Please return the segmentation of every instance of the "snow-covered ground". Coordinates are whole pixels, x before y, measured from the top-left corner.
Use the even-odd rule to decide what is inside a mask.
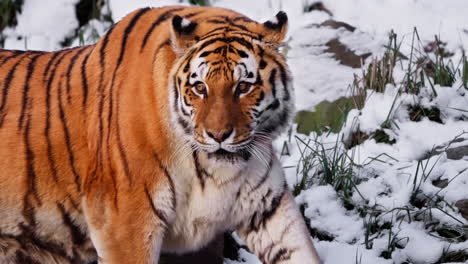
[[[290,134],[284,135],[276,141],[278,151],[287,146],[289,154],[281,156],[291,188],[300,183],[304,174],[307,179],[296,199],[302,206],[320,256],[325,264],[370,263],[454,263],[455,259],[448,256],[458,253],[468,257],[468,222],[454,205],[459,201],[468,198],[468,156],[458,155],[453,151],[468,145],[468,91],[464,86],[459,75],[450,87],[438,85],[431,86],[429,77],[417,94],[406,93],[403,81],[408,68],[408,59],[399,62],[394,71],[395,84],[388,84],[382,93],[368,92],[362,110],[350,110],[343,128],[340,132],[308,135],[296,134],[294,125]],[[468,51],[468,0],[323,0],[323,4],[328,11],[303,11],[317,1],[307,0],[210,0],[210,5],[231,8],[259,21],[264,21],[283,9],[289,14],[290,26],[285,49],[294,78],[297,110],[312,110],[325,99],[331,102],[343,96],[350,96],[354,75],[362,76],[362,69],[344,65],[328,52],[330,41],[337,40],[356,55],[373,54],[362,61],[366,66],[375,58],[381,58],[385,51],[391,29],[397,34],[401,53],[410,58],[415,26],[420,39],[416,42],[422,49],[437,36],[448,44],[444,47],[455,54],[450,58],[456,67],[462,56],[462,50]],[[60,48],[62,40],[73,35],[78,26],[73,7],[79,0],[26,0],[18,20],[18,27],[4,30],[6,37],[5,48],[54,50]],[[189,3],[177,0],[109,0],[106,4],[115,22],[138,7]],[[327,170],[323,168],[324,160],[337,160],[338,176],[348,181],[348,187],[340,189],[334,180],[324,181]],[[423,116],[416,121],[409,110],[416,107],[439,110],[436,120]],[[330,19],[344,22],[356,27],[355,31],[318,25]],[[110,24],[94,20],[91,26],[100,36]],[[255,257],[241,249],[241,255],[247,264],[260,264]],[[369,137],[358,144],[348,144],[358,132]],[[372,137],[380,129],[388,138],[382,141]],[[240,263],[227,259],[226,264]],[[84,34],[91,34],[88,26]]]

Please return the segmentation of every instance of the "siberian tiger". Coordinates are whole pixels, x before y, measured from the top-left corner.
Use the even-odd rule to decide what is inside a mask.
[[[300,213],[286,184],[281,166],[273,150],[272,141],[288,124],[293,113],[293,93],[290,74],[284,57],[277,51],[286,33],[287,15],[280,11],[273,20],[260,24],[240,14],[222,8],[173,6],[161,8],[145,8],[134,11],[112,27],[96,44],[51,52],[1,50],[0,58],[0,263],[142,263],[158,263],[160,252],[184,253],[196,250],[204,246],[217,235],[228,230],[236,230],[251,250],[265,263],[320,263]]]

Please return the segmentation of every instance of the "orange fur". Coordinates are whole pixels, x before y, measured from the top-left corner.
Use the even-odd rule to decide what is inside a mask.
[[[284,59],[276,53],[276,47],[284,37],[285,27],[280,31],[270,30],[233,11],[217,8],[187,7],[168,7],[136,10],[117,24],[96,44],[53,52],[40,52],[0,51],[0,86],[2,90],[0,107],[0,263],[87,263],[97,260],[97,249],[101,261],[108,263],[147,263],[158,258],[156,250],[162,242],[161,234],[156,230],[164,230],[171,221],[177,202],[167,168],[174,166],[173,156],[180,144],[170,124],[169,86],[172,81],[171,71],[180,57],[201,38],[222,22],[206,22],[216,18],[229,18],[266,43],[266,61],[275,60],[284,65]],[[207,83],[215,95],[205,103],[183,88],[197,110],[197,135],[203,130],[223,131],[235,127],[238,132],[236,140],[241,142],[250,131],[246,128],[252,120],[244,112],[264,94],[272,92],[267,84],[257,88],[238,104],[227,95],[235,82],[230,76],[215,74]],[[195,32],[189,36],[175,36],[170,24],[174,14],[199,22]],[[169,194],[161,199],[170,203],[173,208],[158,208],[153,198],[158,192]],[[221,58],[214,54],[207,59],[213,61]],[[185,77],[179,74],[184,66],[182,61],[177,76]],[[243,36],[249,43],[254,40],[248,36]],[[235,36],[227,31],[225,37]],[[262,73],[266,83],[269,77]]]

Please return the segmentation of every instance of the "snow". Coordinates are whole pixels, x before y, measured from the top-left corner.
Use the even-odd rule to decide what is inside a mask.
[[[181,1],[173,0],[134,0],[130,1],[126,0],[109,0],[109,5],[112,11],[112,17],[114,21],[120,21],[123,17],[136,9],[144,7],[159,7],[169,5],[181,5]]]
[[[282,135],[275,143],[276,149],[281,150],[286,143],[290,153],[280,157],[284,167],[288,184],[292,189],[301,179],[304,167],[303,157],[313,157],[314,165],[307,175],[312,178],[307,188],[296,197],[296,201],[303,206],[306,221],[313,230],[332,237],[333,241],[320,241],[314,237],[314,243],[324,264],[369,263],[377,264],[404,263],[435,263],[445,251],[467,250],[468,241],[450,242],[439,237],[418,214],[425,210],[432,215],[432,221],[442,226],[459,227],[468,223],[453,206],[455,202],[468,198],[468,156],[458,160],[449,159],[444,151],[433,153],[433,151],[466,144],[452,141],[458,137],[468,138],[468,107],[468,90],[464,89],[459,77],[451,87],[435,85],[436,97],[431,87],[423,87],[419,95],[403,93],[401,82],[405,75],[408,61],[394,71],[396,85],[387,85],[383,93],[368,93],[363,110],[350,110],[343,130],[337,133],[298,135],[293,125],[290,134]],[[468,2],[464,0],[322,0],[324,6],[330,10],[333,16],[323,12],[303,12],[305,6],[316,1],[310,0],[230,0],[210,0],[211,5],[233,9],[261,22],[271,19],[280,10],[286,11],[289,18],[289,29],[284,48],[294,79],[297,110],[314,110],[315,106],[327,99],[331,102],[341,97],[349,96],[354,73],[361,77],[362,70],[343,65],[326,52],[328,41],[337,39],[357,55],[373,53],[363,64],[368,65],[372,57],[380,57],[385,50],[390,29],[398,34],[402,54],[410,54],[413,31],[416,26],[422,46],[433,40],[435,34],[448,43],[446,49],[455,53],[452,59],[456,66],[461,56],[461,49],[468,50]],[[74,6],[79,0],[25,0],[23,11],[18,17],[18,25],[3,32],[6,37],[5,48],[49,50],[60,49],[62,40],[75,34],[78,29]],[[348,155],[353,163],[358,165],[354,170],[357,183],[350,201],[355,205],[354,209],[346,208],[339,194],[331,184],[319,184],[320,161],[310,150],[322,145],[327,149],[326,154],[332,156],[334,147]],[[108,4],[115,22],[136,8],[149,6],[156,7],[167,5],[189,5],[187,0],[109,0]],[[371,136],[388,119],[392,120],[392,125],[383,129],[395,143],[387,144],[370,138],[346,151],[342,138],[348,141],[357,130]],[[363,209],[379,211],[376,223],[381,226],[392,222],[392,228],[371,234],[372,249],[367,249],[365,243],[365,222],[371,218],[360,215]],[[418,123],[410,120],[407,107],[418,105],[428,108],[440,108],[442,124],[424,117]],[[102,36],[111,24],[93,19],[82,29],[85,43],[94,43],[93,33]],[[345,22],[357,28],[354,32],[317,26],[328,19]],[[225,260],[225,264],[261,264],[255,256],[241,248],[241,261]],[[416,187],[416,198],[440,200],[436,208],[418,208],[412,205]],[[391,260],[381,256],[388,248],[391,235],[398,237],[399,245],[391,254]],[[434,186],[432,181],[447,180],[448,185],[442,188]],[[77,46],[80,42],[76,37],[71,44]]]
[[[315,246],[319,253],[319,256],[324,263],[350,264],[361,263],[367,263],[390,264],[394,263],[391,260],[387,260],[380,258],[377,252],[371,250],[367,250],[361,245],[338,244],[333,242],[323,241],[316,241]]]
[[[73,30],[78,27],[78,22],[75,15],[75,5],[79,0],[26,0],[24,3],[22,13],[17,17],[18,23],[15,29],[8,29],[4,32],[7,37],[5,43],[5,48],[10,49],[18,49],[45,50],[55,50],[60,48],[60,43],[64,38],[73,34]]]
[[[385,0],[379,1],[357,0],[352,1],[342,0],[327,0],[323,2],[338,19],[344,21],[358,27],[360,30],[371,33],[379,37],[385,37],[386,33],[391,29],[400,34],[410,37],[414,27],[417,27],[421,39],[426,40],[433,39],[434,35],[440,35],[442,39],[450,40],[451,50],[461,45],[466,49],[468,48],[468,35],[462,31],[468,27],[468,22],[466,18],[468,11],[468,6],[464,0],[446,0],[442,1],[432,0],[427,1],[407,0]]]
[[[336,241],[352,243],[353,241],[357,241],[363,234],[362,220],[354,214],[349,214],[340,202],[336,195],[336,193],[332,186],[326,185],[303,191],[296,199],[297,204],[307,204],[308,206],[305,210],[305,216],[310,220],[309,225],[320,230],[326,230],[328,234],[334,237]]]

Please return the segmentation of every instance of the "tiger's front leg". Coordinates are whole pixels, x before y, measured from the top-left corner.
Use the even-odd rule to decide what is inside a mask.
[[[172,193],[168,189],[167,185],[161,183],[153,184],[132,184],[140,187],[122,187],[114,189],[111,184],[97,183],[85,194],[84,209],[90,232],[90,236],[98,255],[98,264],[158,264],[163,238],[167,227],[174,218],[174,213],[172,205]]]
[[[273,188],[266,183],[263,189],[268,191],[263,196],[263,204],[258,207],[263,209],[256,211],[250,220],[242,225],[237,231],[247,244],[248,248],[255,253],[264,264],[317,264],[321,263],[317,253],[313,245],[306,225],[292,194],[284,183],[280,188]],[[284,176],[278,161],[272,167],[270,176],[273,187],[280,182],[284,182]],[[262,193],[261,187],[255,191]]]

